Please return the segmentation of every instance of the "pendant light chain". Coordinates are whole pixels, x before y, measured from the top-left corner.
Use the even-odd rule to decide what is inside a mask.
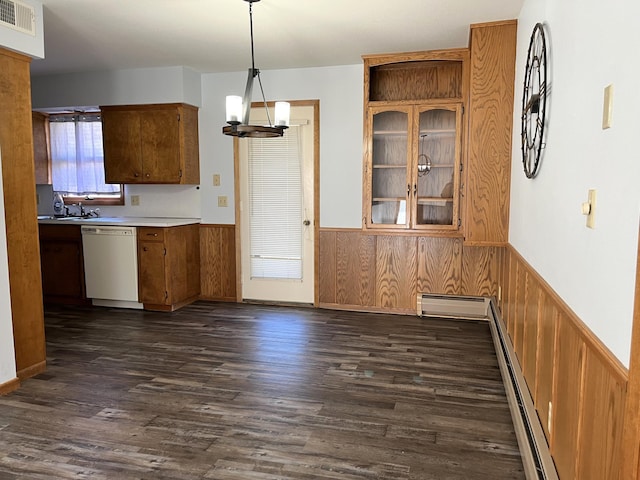
[[[250,29],[251,51],[251,56],[253,76],[254,78],[257,76],[264,105],[266,113],[269,126],[273,126],[270,116],[269,111],[264,92],[262,84],[259,70],[255,68],[254,43],[253,21],[252,14],[252,3],[254,2],[249,2]]]
[[[254,56],[254,37],[253,30],[252,9],[252,2],[249,2],[249,6],[250,26],[250,31],[251,51],[251,55],[252,67],[254,78],[256,75],[255,63]]]

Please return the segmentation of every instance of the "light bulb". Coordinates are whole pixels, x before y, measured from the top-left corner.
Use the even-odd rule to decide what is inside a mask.
[[[242,97],[234,95],[226,96],[226,121],[231,124],[235,123],[237,124],[241,123],[242,111]]]
[[[290,116],[290,104],[287,102],[275,102],[275,126],[289,126]]]

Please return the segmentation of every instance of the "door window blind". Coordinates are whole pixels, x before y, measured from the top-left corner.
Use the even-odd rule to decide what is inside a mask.
[[[255,138],[249,140],[248,151],[249,172],[250,264],[252,278],[264,278],[302,280],[303,226],[302,153],[299,126],[291,126],[283,137],[263,139]]]

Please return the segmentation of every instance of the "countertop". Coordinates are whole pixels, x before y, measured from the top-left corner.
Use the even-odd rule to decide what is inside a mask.
[[[38,217],[38,224],[75,225],[91,225],[114,226],[151,227],[173,227],[200,223],[200,219],[196,218],[178,218],[156,217],[91,217],[87,218],[75,217],[59,217],[55,218],[48,217]]]

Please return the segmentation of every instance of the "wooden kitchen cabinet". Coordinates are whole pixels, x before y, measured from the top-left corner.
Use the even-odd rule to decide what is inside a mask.
[[[507,244],[509,236],[510,194],[512,155],[514,84],[517,36],[517,21],[505,21],[491,24],[472,25],[470,31],[470,77],[468,123],[468,153],[465,171],[465,201],[462,217],[466,244],[490,246]]]
[[[82,239],[80,225],[58,225],[40,224],[39,229],[43,298],[45,303],[80,304],[90,304],[86,297],[84,274]]]
[[[365,220],[367,228],[458,229],[458,201],[461,148],[462,104],[456,104],[417,106],[399,104],[370,107],[367,128],[371,133],[366,167],[369,198]]]
[[[466,75],[468,52],[465,48],[440,51],[393,55],[364,55],[365,71],[365,144],[363,213],[364,229],[456,231],[460,225],[459,205],[460,195],[460,176],[463,152],[463,114],[467,88]]]
[[[106,183],[141,184],[199,184],[198,108],[185,104],[150,104],[152,105],[106,106],[101,107],[105,173]]]
[[[34,150],[35,184],[51,184],[50,171],[49,146],[48,136],[49,138],[49,119],[48,115],[40,112],[32,111],[32,123]]]
[[[196,300],[200,293],[200,267],[199,224],[165,228],[155,227],[139,227],[137,232],[138,238],[138,252],[139,302],[143,303],[145,309],[150,310],[172,311]]]

